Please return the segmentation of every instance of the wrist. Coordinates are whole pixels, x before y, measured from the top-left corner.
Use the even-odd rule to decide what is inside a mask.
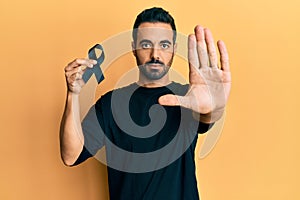
[[[218,109],[220,110],[215,110],[212,112],[204,114],[199,113],[195,112],[193,112],[193,116],[195,119],[200,121],[201,122],[206,123],[208,124],[213,123],[219,120],[222,116],[224,112],[224,109]]]
[[[67,107],[71,107],[69,106],[73,107],[71,106],[75,104],[73,103],[77,104],[75,103],[79,101],[79,94],[73,92],[68,90],[67,93],[66,104],[67,102]]]
[[[69,98],[73,98],[76,97],[74,98],[79,97],[79,93],[73,92],[69,90],[67,90],[67,97]]]

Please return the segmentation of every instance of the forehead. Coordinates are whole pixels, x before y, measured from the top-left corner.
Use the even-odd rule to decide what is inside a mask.
[[[170,40],[171,43],[172,41],[173,35],[173,31],[171,25],[166,23],[156,22],[154,23],[147,22],[140,24],[140,26],[138,27],[137,36],[137,41],[140,41],[146,39],[155,42],[155,41]]]

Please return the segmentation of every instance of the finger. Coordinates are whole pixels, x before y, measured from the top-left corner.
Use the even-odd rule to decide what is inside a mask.
[[[76,81],[82,79],[82,77],[84,73],[85,70],[77,70],[81,68],[75,68],[73,71],[73,73],[68,72],[67,71],[66,76],[69,81]]]
[[[199,67],[199,61],[198,57],[197,48],[196,38],[194,34],[192,34],[188,36],[188,57],[190,72],[195,72],[197,67],[198,69]]]
[[[71,83],[77,82],[76,81],[77,77],[77,73],[76,73],[72,74],[72,75],[68,77],[68,82]]]
[[[65,67],[65,72],[73,70],[73,69],[78,67],[82,65],[80,63],[85,59],[80,59],[78,58],[76,59],[70,63]]]
[[[205,36],[205,40],[207,45],[209,60],[210,66],[214,68],[218,68],[217,52],[216,49],[214,42],[214,41],[211,31],[209,29],[205,28],[204,30]]]
[[[207,46],[206,46],[204,30],[202,26],[199,25],[195,27],[195,34],[197,43],[197,47],[198,57],[200,65],[200,68],[207,67],[208,67],[208,61]]]
[[[69,77],[76,73],[82,73],[83,74],[86,69],[86,66],[81,66],[77,67],[72,69],[73,70],[67,71],[65,73],[66,77]]]
[[[76,82],[77,81],[82,79],[82,75],[84,74],[80,73],[76,73],[75,78]]]
[[[93,65],[97,64],[97,61],[96,60],[88,59],[82,59],[78,58],[76,59],[72,62],[67,65],[67,67],[65,67],[65,71],[67,72],[68,71],[73,70],[73,69],[83,65],[84,66],[91,68],[93,67]]]
[[[171,94],[161,96],[158,100],[159,104],[165,106],[181,106],[186,108],[191,109],[191,105],[188,97],[184,96],[180,96]]]
[[[168,95],[164,95],[159,98],[158,101],[160,105],[169,106],[179,106],[180,104],[179,99],[177,95],[167,94]]]
[[[229,58],[227,50],[224,42],[222,41],[218,41],[217,43],[220,54],[220,58],[221,68],[223,71],[229,72],[230,70]]]

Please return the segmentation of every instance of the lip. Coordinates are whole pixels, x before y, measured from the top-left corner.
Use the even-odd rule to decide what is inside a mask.
[[[147,64],[147,66],[149,66],[151,68],[156,68],[154,69],[160,68],[163,66],[161,64],[151,63],[152,64]]]

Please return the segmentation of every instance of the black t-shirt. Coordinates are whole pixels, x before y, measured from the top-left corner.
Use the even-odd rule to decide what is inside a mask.
[[[173,82],[165,87],[151,88],[141,87],[134,83],[126,87],[109,92],[101,97],[91,109],[83,121],[82,126],[85,140],[85,144],[81,154],[74,165],[78,164],[90,157],[96,154],[98,150],[105,146],[106,160],[108,168],[108,175],[110,199],[115,200],[182,200],[190,200],[199,199],[195,171],[194,152],[197,140],[198,133],[205,133],[212,125],[199,122],[193,118],[192,111],[178,106],[162,106],[158,105],[158,98],[165,94],[170,94],[185,95],[188,89],[188,85],[183,85]]]

